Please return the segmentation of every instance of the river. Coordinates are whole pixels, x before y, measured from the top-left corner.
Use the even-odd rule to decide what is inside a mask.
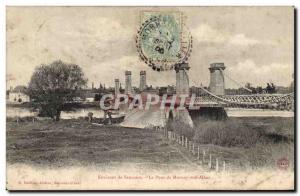
[[[91,108],[87,108],[83,109],[77,109],[74,111],[68,112],[64,112],[66,111],[61,112],[61,119],[75,119],[81,117],[85,117],[87,116],[89,112],[91,112],[93,113],[93,117],[100,118],[102,118],[104,114],[102,113],[104,112],[99,110],[101,109]],[[6,116],[9,117],[27,117],[36,116],[37,114],[36,112],[32,112],[29,108],[13,107],[7,106],[6,109]]]

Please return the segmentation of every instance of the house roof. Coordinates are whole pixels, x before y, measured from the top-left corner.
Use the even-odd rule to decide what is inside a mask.
[[[12,92],[16,93],[20,93],[18,92],[22,93],[26,93],[27,89],[27,87],[22,85],[19,85],[15,87],[12,91]]]

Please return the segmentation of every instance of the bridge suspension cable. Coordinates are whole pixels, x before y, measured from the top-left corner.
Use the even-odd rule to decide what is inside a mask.
[[[256,104],[266,104],[270,103],[269,104],[273,102],[274,103],[275,101],[271,98],[265,100],[261,100],[258,102],[249,102],[235,101],[224,98],[214,94],[209,91],[201,86],[200,87],[201,89],[210,95],[217,99],[222,101],[226,103],[239,104],[244,104],[242,105],[249,104],[251,105]],[[294,94],[292,93],[288,93],[290,94],[286,94],[281,96],[276,96],[276,98],[281,99],[286,97],[291,96]],[[248,95],[246,96],[250,96],[252,95]]]
[[[244,103],[229,100],[223,98],[212,93],[206,89],[201,86],[200,87],[201,89],[210,95],[218,99],[224,101],[222,102],[226,102],[238,104],[242,104]]]
[[[237,81],[232,78],[226,74],[225,73],[223,70],[221,70],[222,74],[235,83],[249,92],[253,93],[252,92],[252,90],[246,87]]]
[[[287,97],[293,97],[294,92],[286,94],[280,95],[273,94],[265,96],[264,94],[260,94],[242,95],[236,95],[228,97],[226,97],[226,95],[223,97],[214,94],[208,90],[203,87],[201,82],[201,84],[197,86],[205,92],[219,101],[221,101],[227,103],[241,105],[246,105],[265,104],[271,104],[281,102],[283,101],[279,99],[286,98],[287,98],[286,101],[290,98]],[[197,85],[198,82],[195,82],[192,78],[191,80]],[[238,101],[236,100],[237,98],[238,100]]]

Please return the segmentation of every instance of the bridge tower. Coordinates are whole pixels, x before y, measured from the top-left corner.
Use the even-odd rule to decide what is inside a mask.
[[[131,71],[125,71],[125,94],[132,94],[132,88],[131,81],[132,83],[131,76]]]
[[[184,95],[188,95],[189,97],[189,79],[187,71],[191,68],[188,65],[188,63],[181,63],[175,65],[176,77],[176,94],[177,96]],[[183,123],[184,122],[191,127],[194,127],[193,122],[189,113],[187,109],[183,109],[185,110],[180,110],[174,111],[174,110],[169,112],[169,118],[170,116],[170,115],[178,119],[181,119]]]
[[[225,90],[224,77],[223,73],[222,73],[225,68],[224,63],[212,63],[209,68],[210,72],[210,82],[209,87],[211,92],[216,95],[225,95]]]
[[[142,91],[146,89],[146,71],[140,71],[140,87],[139,87],[141,91]]]
[[[119,79],[115,79],[115,96],[116,96],[120,93],[119,88],[120,90],[120,84]]]
[[[189,95],[189,80],[187,72],[189,69],[188,63],[183,63],[175,65],[176,77],[176,93],[178,96],[181,95]]]

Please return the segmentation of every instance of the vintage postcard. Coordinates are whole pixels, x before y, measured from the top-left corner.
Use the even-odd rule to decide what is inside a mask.
[[[11,191],[20,190],[245,190],[295,190],[295,130],[294,45],[294,20],[295,8],[291,6],[263,7],[82,7],[63,6],[47,7],[23,6],[7,6],[6,11],[6,55],[7,59],[6,88],[6,131],[7,189]]]

